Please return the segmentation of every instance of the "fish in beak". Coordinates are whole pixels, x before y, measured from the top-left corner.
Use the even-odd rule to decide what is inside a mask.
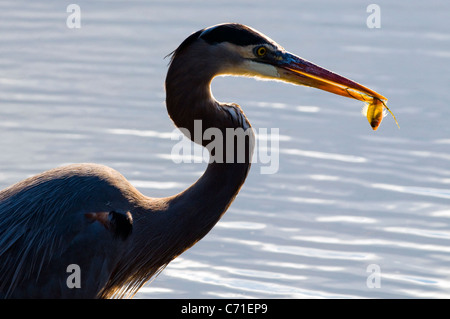
[[[276,68],[281,80],[295,84],[313,87],[339,95],[365,102],[367,105],[364,111],[371,126],[375,131],[380,126],[382,118],[385,116],[385,110],[389,111],[398,125],[397,121],[392,113],[386,105],[387,98],[372,90],[362,85],[319,66],[285,51],[272,59],[272,65]]]

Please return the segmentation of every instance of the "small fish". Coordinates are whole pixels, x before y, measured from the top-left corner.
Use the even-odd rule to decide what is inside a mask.
[[[347,87],[345,90],[349,97],[362,101],[366,103],[362,111],[363,115],[367,116],[369,123],[374,131],[377,130],[382,120],[387,114],[386,110],[391,114],[395,122],[400,129],[400,127],[394,115],[390,109],[386,106],[387,99],[379,94],[371,90],[366,88],[364,92],[358,91],[354,89]]]
[[[386,110],[391,114],[395,121],[398,127],[399,127],[399,125],[394,115],[386,105],[385,101],[379,99],[375,97],[373,97],[371,101],[367,103],[363,111],[363,112],[366,116],[373,130],[377,130],[384,116],[386,116]]]
[[[373,130],[378,130],[377,129],[381,123],[382,120],[385,115],[384,109],[382,101],[376,98],[373,98],[371,102],[369,103],[367,107],[367,111],[366,115],[369,122]]]

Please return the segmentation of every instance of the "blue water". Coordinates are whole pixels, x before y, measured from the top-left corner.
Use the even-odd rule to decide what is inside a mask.
[[[263,32],[292,52],[365,85],[385,96],[400,125],[400,130],[389,114],[374,133],[361,113],[362,103],[316,90],[279,83],[228,77],[218,78],[213,81],[214,96],[219,100],[240,103],[255,129],[279,128],[279,171],[270,175],[260,174],[261,163],[255,163],[241,192],[221,221],[204,239],[169,265],[160,275],[136,295],[141,298],[450,298],[450,128],[449,124],[450,42],[449,3],[416,1],[401,2],[378,1],[381,11],[381,29],[368,29],[366,4],[356,1],[292,1],[287,3],[240,1],[76,1],[81,9],[81,29],[68,29],[66,3],[55,1],[0,1],[0,187],[4,188],[27,177],[59,165],[77,162],[94,162],[108,165],[120,171],[146,195],[154,197],[172,195],[193,183],[205,169],[206,163],[174,163],[171,157],[173,126],[165,111],[163,83],[168,62],[164,57],[192,32],[207,26],[230,21],[247,24]],[[371,288],[369,265],[379,266],[379,284]]]

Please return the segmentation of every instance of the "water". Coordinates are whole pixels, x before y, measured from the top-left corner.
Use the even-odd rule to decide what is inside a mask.
[[[234,101],[241,105],[255,128],[279,128],[282,136],[279,147],[279,171],[271,175],[260,174],[261,163],[255,163],[245,184],[236,200],[220,222],[203,240],[169,265],[157,278],[138,293],[137,298],[449,298],[450,294],[450,134],[449,117],[450,25],[447,18],[450,6],[441,2],[410,1],[404,4],[378,1],[381,11],[381,29],[369,29],[366,25],[366,6],[359,1],[335,2],[331,1],[268,3],[229,0],[212,2],[142,1],[77,1],[81,9],[81,29],[69,29],[66,25],[66,4],[56,1],[1,1],[0,6],[0,188],[5,187],[36,173],[67,163],[92,162],[106,164],[120,171],[146,195],[156,197],[174,194],[193,183],[205,169],[206,163],[176,164],[169,157],[175,141],[169,139],[174,128],[165,111],[163,85],[168,59],[164,59],[187,35],[201,28],[227,21],[241,22],[262,31],[292,52],[374,89],[389,98],[389,105],[399,121],[400,131],[389,115],[376,133],[360,113],[361,103],[312,89],[277,83],[238,78],[217,78],[213,83],[214,96],[221,101]],[[370,264],[381,271],[381,285],[371,289],[371,280]]]

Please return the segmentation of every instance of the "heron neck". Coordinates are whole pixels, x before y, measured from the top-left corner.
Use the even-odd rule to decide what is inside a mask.
[[[194,140],[194,136],[199,135],[195,130],[195,123],[201,123],[202,133],[209,128],[214,128],[225,129],[228,125],[224,121],[225,119],[221,115],[219,103],[213,98],[210,89],[210,84],[213,78],[191,78],[184,74],[171,74],[171,68],[168,73],[166,81],[166,105],[168,113],[176,126],[190,139],[199,144],[204,144]]]
[[[246,178],[250,168],[254,142],[254,136],[250,125],[239,106],[218,103],[211,95],[210,84],[213,76],[209,75],[200,76],[197,71],[192,77],[192,72],[179,73],[173,70],[176,66],[177,61],[173,61],[166,80],[166,102],[169,115],[178,127],[185,128],[194,142],[201,144],[210,151],[210,162],[205,172],[194,184],[184,191],[168,199],[168,214],[172,220],[172,226],[176,228],[172,232],[175,236],[172,244],[178,247],[179,253],[187,249],[207,234],[223,215],[237,195]],[[202,134],[205,138],[200,142],[193,139],[195,121],[201,121]],[[207,137],[205,133],[212,131],[218,134]],[[244,138],[236,135],[244,133]],[[216,149],[217,145],[223,149]]]
[[[246,178],[251,164],[222,164],[210,163],[205,172],[194,184],[184,191],[170,198],[167,203],[168,203],[167,217],[171,220],[171,227],[170,238],[167,238],[167,243],[174,248],[174,258],[189,248],[206,235],[215,225],[227,210],[236,197]]]

